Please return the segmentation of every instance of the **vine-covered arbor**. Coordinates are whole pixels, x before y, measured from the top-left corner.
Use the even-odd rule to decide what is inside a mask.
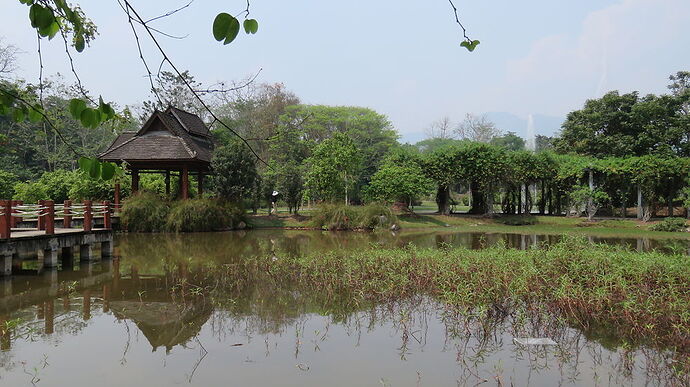
[[[212,137],[209,130],[200,118],[194,114],[172,107],[162,112],[156,110],[138,132],[125,132],[119,135],[107,150],[98,157],[103,161],[115,162],[119,164],[126,162],[132,177],[132,193],[137,192],[139,188],[139,178],[141,173],[165,173],[166,194],[170,194],[170,177],[175,174],[179,176],[180,192],[181,198],[185,199],[189,198],[189,174],[197,175],[198,191],[200,196],[203,191],[203,177],[210,172],[210,164],[213,147]],[[115,197],[119,197],[118,191]]]

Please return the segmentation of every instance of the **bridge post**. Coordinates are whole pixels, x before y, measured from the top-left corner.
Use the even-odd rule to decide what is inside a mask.
[[[38,210],[37,210],[39,215],[37,219],[37,229],[40,230],[45,230],[45,217],[41,215],[43,211],[43,208],[45,204],[45,200],[39,200],[38,203]]]
[[[0,200],[0,239],[9,239],[11,232],[11,220],[12,208],[11,201],[5,200]]]
[[[12,211],[10,211],[14,214],[18,214],[19,210],[15,207],[22,204],[22,202],[18,200],[13,200],[11,201]],[[11,228],[16,228],[18,223],[19,223],[19,218],[16,216],[11,216],[10,225]]]
[[[92,230],[92,222],[93,218],[92,211],[92,201],[90,200],[84,200],[83,205],[84,203],[83,230],[87,232]]]
[[[43,268],[54,268],[58,266],[58,248],[55,246],[49,246],[42,250],[43,262]]]
[[[101,242],[101,257],[104,258],[109,258],[113,256],[113,245],[112,241],[103,241],[105,242]]]
[[[50,200],[46,200],[44,203],[46,208],[45,219],[45,235],[53,235],[55,232],[55,216],[54,201]]]
[[[64,203],[64,207],[63,214],[64,212],[63,224],[63,228],[71,228],[71,224],[72,218],[71,211],[72,201],[70,200],[65,200]]]
[[[12,270],[13,252],[10,248],[6,247],[0,250],[0,276],[8,276],[12,274]]]
[[[111,212],[110,214],[111,208],[110,203],[109,201],[105,201],[103,202],[104,210],[104,216],[103,214],[104,222],[104,228],[106,229],[110,229],[112,228],[111,219]]]

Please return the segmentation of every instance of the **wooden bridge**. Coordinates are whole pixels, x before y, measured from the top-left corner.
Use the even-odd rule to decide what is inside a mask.
[[[0,275],[12,275],[13,261],[21,261],[23,256],[37,254],[43,268],[53,268],[58,266],[58,255],[61,254],[63,258],[73,258],[77,246],[79,250],[79,260],[90,262],[93,258],[93,247],[99,243],[102,258],[112,257],[113,247],[112,216],[113,208],[109,202],[96,203],[87,200],[79,204],[66,201],[61,205],[47,199],[35,204],[25,204],[20,201],[0,200]],[[95,218],[103,218],[102,228],[93,228]],[[76,217],[83,221],[80,228],[73,228],[72,225]],[[37,224],[34,228],[26,228],[24,224]],[[57,222],[61,227],[56,227]]]

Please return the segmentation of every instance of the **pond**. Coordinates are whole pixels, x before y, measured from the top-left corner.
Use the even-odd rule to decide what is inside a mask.
[[[113,386],[130,385],[163,386],[177,385],[334,386],[441,386],[474,385],[487,382],[491,385],[670,385],[688,382],[673,370],[688,361],[688,355],[644,342],[628,343],[604,324],[580,331],[569,320],[553,314],[546,308],[519,306],[510,311],[490,309],[456,312],[423,293],[387,303],[352,303],[346,298],[328,298],[318,292],[306,292],[269,283],[229,280],[223,269],[250,255],[286,254],[367,248],[370,244],[387,247],[414,245],[436,247],[459,245],[477,248],[502,241],[519,249],[554,242],[556,237],[502,234],[430,233],[369,234],[267,230],[244,232],[179,235],[117,235],[114,259],[95,263],[65,264],[62,270],[20,275],[4,281],[0,290],[0,320],[5,328],[0,336],[0,385],[5,386]],[[632,249],[688,249],[688,240],[592,240],[625,245]],[[522,338],[550,338],[555,345],[520,345]]]

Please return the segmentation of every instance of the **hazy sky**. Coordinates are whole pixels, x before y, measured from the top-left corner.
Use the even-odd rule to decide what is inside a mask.
[[[159,39],[178,67],[189,70],[203,83],[243,79],[263,67],[259,82],[282,82],[306,103],[367,106],[388,116],[404,140],[415,141],[422,138],[430,123],[446,115],[458,122],[466,113],[507,112],[525,119],[529,113],[563,117],[568,111],[581,107],[585,100],[612,90],[665,93],[668,75],[679,70],[690,70],[690,0],[494,0],[454,0],[471,37],[482,42],[473,54],[459,47],[460,36],[447,0],[356,0],[342,1],[306,0],[252,0],[251,15],[260,22],[259,32],[251,37],[242,33],[234,43],[224,46],[212,39],[211,26],[215,14],[225,11],[237,15],[245,6],[244,0],[197,0],[186,10],[154,25],[168,33],[189,36],[184,40]],[[100,35],[84,53],[74,55],[77,69],[87,89],[122,104],[135,104],[149,98],[149,87],[126,17],[115,0],[76,0],[97,25]],[[33,82],[38,76],[36,37],[28,22],[28,8],[15,0],[0,0],[0,37],[26,51],[20,58],[19,76]],[[62,73],[72,80],[61,40],[55,39],[43,46],[46,74]],[[154,17],[187,1],[131,1],[144,17]],[[152,66],[158,67],[159,57],[148,42],[143,46]],[[549,133],[556,128],[537,128],[537,132]]]

